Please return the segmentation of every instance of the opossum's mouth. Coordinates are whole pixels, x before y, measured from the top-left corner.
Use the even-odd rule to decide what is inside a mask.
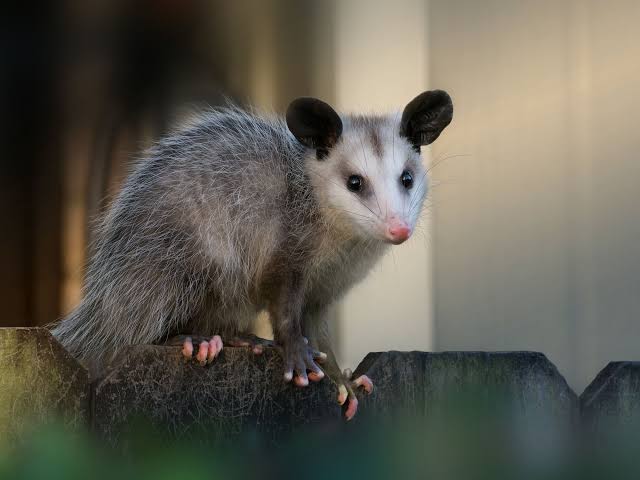
[[[408,237],[400,239],[395,239],[385,238],[384,241],[393,245],[399,245],[407,241],[411,235],[408,236]]]
[[[395,245],[399,245],[403,243],[410,238],[410,236],[403,239],[397,239],[393,240],[389,239],[385,239],[385,242],[388,243]]]

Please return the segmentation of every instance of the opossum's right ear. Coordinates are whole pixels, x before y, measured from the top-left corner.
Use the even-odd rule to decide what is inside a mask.
[[[420,152],[420,146],[427,145],[435,141],[444,129],[449,125],[452,120],[453,112],[453,106],[451,98],[445,91],[439,90],[425,91],[412,100],[405,108],[401,118],[400,131],[400,135],[406,138],[417,152]]]
[[[286,119],[289,130],[305,146],[316,149],[317,159],[323,159],[337,142],[342,133],[343,127],[340,117],[331,106],[320,100],[309,97],[302,97],[292,101],[287,110]]]

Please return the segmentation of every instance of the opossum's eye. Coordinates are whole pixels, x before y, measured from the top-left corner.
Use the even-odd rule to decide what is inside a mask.
[[[410,171],[405,170],[402,174],[400,178],[400,180],[402,184],[407,190],[412,188],[413,184],[413,177]]]
[[[347,183],[347,187],[350,191],[355,192],[359,192],[362,190],[364,182],[363,178],[359,175],[352,175],[348,178]]]

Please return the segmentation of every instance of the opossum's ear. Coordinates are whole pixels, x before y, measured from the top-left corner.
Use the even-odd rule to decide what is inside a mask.
[[[424,91],[408,103],[403,112],[400,124],[400,135],[407,138],[418,152],[421,146],[429,144],[436,140],[445,127],[451,122],[453,113],[453,106],[451,98],[445,91],[440,90]]]
[[[340,118],[333,108],[323,101],[309,97],[301,97],[291,102],[286,113],[286,120],[289,129],[300,142],[308,147],[316,149],[318,159],[322,159],[328,154],[328,150],[336,144],[342,133],[343,126]]]

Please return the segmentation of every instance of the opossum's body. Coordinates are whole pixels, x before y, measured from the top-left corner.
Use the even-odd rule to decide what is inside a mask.
[[[371,233],[371,225],[387,215],[395,202],[378,190],[375,200],[379,206],[382,196],[388,211],[372,212],[373,199],[346,189],[342,175],[351,181],[353,167],[372,177],[367,185],[378,188],[374,175],[384,177],[392,158],[413,171],[417,181],[422,173],[418,155],[410,147],[427,143],[416,132],[412,137],[389,117],[339,117],[331,110],[327,121],[318,126],[315,118],[328,115],[306,99],[287,118],[289,125],[282,119],[260,117],[235,108],[206,112],[184,129],[160,141],[135,167],[99,228],[86,276],[84,298],[78,308],[53,329],[53,333],[72,354],[90,363],[107,359],[128,345],[158,342],[178,333],[231,336],[247,331],[257,312],[266,308],[270,315],[276,338],[297,375],[306,376],[300,337],[306,334],[317,349],[330,350],[322,315],[328,306],[364,275],[385,250],[384,232]],[[403,198],[407,222],[414,224],[426,190],[423,181],[416,188],[417,199]],[[381,178],[379,184],[382,190],[387,179]]]
[[[118,350],[127,345],[157,342],[175,331],[230,334],[248,329],[256,311],[266,307],[259,291],[279,264],[301,260],[306,268],[305,296],[323,305],[329,302],[365,271],[385,245],[343,237],[323,218],[313,197],[302,161],[304,150],[281,121],[255,117],[236,109],[205,114],[195,126],[162,141],[142,160],[127,181],[99,229],[94,253],[88,267],[84,300],[76,310],[55,329],[54,333],[72,353],[82,358],[95,358]]]

